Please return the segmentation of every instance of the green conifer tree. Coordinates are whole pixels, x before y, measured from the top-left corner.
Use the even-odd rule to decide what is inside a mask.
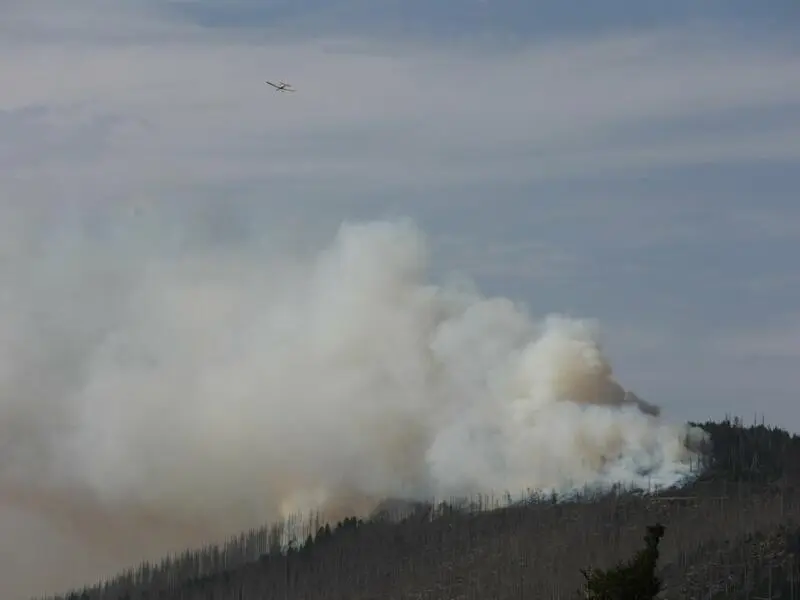
[[[656,566],[659,555],[658,545],[664,534],[665,529],[663,525],[658,524],[647,527],[647,532],[644,538],[645,548],[637,552],[633,558],[626,562],[620,562],[616,567],[606,570],[598,569],[580,570],[587,580],[583,595],[589,600],[653,600],[661,590],[662,581],[656,574]]]

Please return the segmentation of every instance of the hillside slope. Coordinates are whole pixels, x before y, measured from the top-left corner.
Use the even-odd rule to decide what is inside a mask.
[[[445,507],[418,506],[415,512],[398,521],[381,517],[365,522],[350,518],[334,527],[313,527],[302,543],[280,552],[280,525],[240,535],[224,547],[212,547],[167,559],[160,565],[143,565],[104,584],[76,592],[57,599],[124,600],[171,598],[212,600],[262,598],[377,600],[408,599],[521,599],[573,598],[584,581],[579,569],[589,566],[607,567],[639,550],[645,526],[660,520],[666,527],[659,566],[665,581],[664,598],[800,598],[795,576],[800,560],[800,445],[800,438],[778,429],[761,426],[743,427],[739,421],[698,424],[711,433],[713,448],[705,473],[688,487],[648,494],[620,491],[560,502],[550,498],[533,499],[524,505],[486,511],[489,500],[472,512]]]

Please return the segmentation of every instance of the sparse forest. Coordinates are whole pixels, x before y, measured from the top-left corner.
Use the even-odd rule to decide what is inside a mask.
[[[713,447],[702,475],[688,487],[644,493],[619,489],[562,501],[552,497],[533,497],[525,503],[492,510],[492,499],[479,499],[470,510],[444,505],[418,505],[404,514],[379,514],[369,520],[347,519],[334,525],[311,524],[285,550],[285,523],[245,533],[221,546],[193,550],[168,558],[158,565],[144,564],[99,585],[58,596],[56,600],[241,600],[260,599],[401,600],[572,599],[576,598],[631,599],[657,598],[680,599],[800,599],[800,494],[800,437],[762,425],[745,427],[738,419],[698,424],[711,434]],[[618,592],[622,580],[644,582],[639,591]]]

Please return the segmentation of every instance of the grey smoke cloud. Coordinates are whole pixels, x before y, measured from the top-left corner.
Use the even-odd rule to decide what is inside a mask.
[[[53,591],[111,573],[120,567],[227,535],[295,512],[319,508],[331,514],[367,513],[383,498],[424,499],[474,493],[516,493],[534,487],[559,491],[620,481],[671,484],[688,474],[695,451],[684,440],[700,441],[701,433],[665,422],[658,410],[621,387],[601,349],[596,323],[553,314],[539,321],[510,299],[484,296],[468,284],[435,283],[428,278],[428,241],[410,220],[347,223],[315,253],[290,251],[268,233],[213,243],[201,218],[182,220],[177,212],[150,206],[144,213],[78,205],[39,209],[3,207],[0,318],[0,530],[13,531],[19,566],[0,574],[5,596]],[[50,543],[69,552],[40,553]]]

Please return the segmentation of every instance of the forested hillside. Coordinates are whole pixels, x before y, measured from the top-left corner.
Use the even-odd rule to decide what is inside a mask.
[[[194,600],[263,599],[462,599],[466,600],[575,598],[584,583],[581,568],[610,566],[640,550],[645,527],[659,521],[666,527],[657,567],[665,583],[661,598],[800,598],[797,576],[800,559],[800,461],[800,437],[763,425],[744,427],[739,420],[696,424],[710,432],[713,445],[701,476],[686,488],[645,493],[620,490],[563,501],[550,497],[532,498],[523,504],[491,510],[492,499],[479,499],[473,510],[457,510],[449,506],[416,506],[409,514],[392,517],[384,513],[368,520],[349,519],[332,526],[311,525],[286,551],[281,551],[282,524],[244,533],[224,546],[192,550],[156,565],[144,564],[105,583],[57,598],[101,600],[176,599]]]

